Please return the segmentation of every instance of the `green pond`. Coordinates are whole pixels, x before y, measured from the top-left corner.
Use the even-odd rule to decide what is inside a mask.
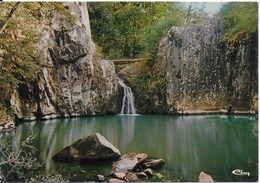
[[[70,181],[91,181],[95,180],[95,175],[100,174],[108,176],[111,170],[111,163],[105,162],[100,162],[96,164],[70,164],[55,162],[51,159],[53,155],[65,147],[72,144],[76,140],[98,132],[105,137],[121,151],[121,155],[127,152],[143,152],[148,154],[149,158],[163,158],[167,164],[157,172],[163,175],[163,180],[154,178],[148,181],[174,181],[179,180],[194,181],[198,181],[198,176],[201,171],[211,175],[215,181],[258,181],[258,124],[256,116],[238,115],[186,115],[182,116],[168,115],[106,115],[108,116],[88,117],[83,117],[32,122],[20,124],[15,132],[7,134],[2,137],[5,141],[12,140],[14,144],[19,144],[32,133],[36,136],[32,144],[37,148],[38,158],[41,162],[45,162],[45,167],[32,173],[39,174],[47,173],[52,174],[60,174],[66,179]],[[236,175],[231,172],[237,169],[250,173],[250,175]]]

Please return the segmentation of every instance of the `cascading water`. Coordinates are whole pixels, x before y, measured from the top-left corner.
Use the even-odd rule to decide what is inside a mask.
[[[122,103],[121,111],[120,114],[136,114],[136,110],[134,104],[134,98],[131,88],[126,85],[122,79],[118,78],[117,77],[119,85],[123,87],[124,91],[124,95]]]

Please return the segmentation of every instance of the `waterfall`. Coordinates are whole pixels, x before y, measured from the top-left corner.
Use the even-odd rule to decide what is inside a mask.
[[[134,98],[131,88],[126,85],[122,79],[118,78],[118,81],[119,85],[123,87],[124,91],[124,95],[122,103],[121,111],[120,114],[136,114],[136,110],[134,104]]]

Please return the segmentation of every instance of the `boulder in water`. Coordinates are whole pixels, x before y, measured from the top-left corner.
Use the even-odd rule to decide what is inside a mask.
[[[147,154],[143,153],[127,153],[122,156],[120,160],[113,164],[112,171],[115,172],[124,172],[131,171],[137,168],[140,164],[142,162],[147,158]]]
[[[125,179],[123,178],[127,175],[126,174],[125,172],[115,172],[110,175],[114,178],[121,179]]]
[[[203,172],[202,171],[199,175],[199,182],[214,182],[214,181],[211,176]]]
[[[152,169],[148,168],[143,171],[148,177],[152,177],[154,173],[154,171]]]
[[[137,177],[136,173],[132,172],[128,172],[124,178],[127,182],[134,182],[138,181],[138,177]]]
[[[105,181],[105,177],[102,175],[97,175],[96,178],[96,182],[104,182]]]
[[[150,168],[154,170],[161,167],[165,164],[165,161],[162,159],[149,159],[151,160],[146,160],[146,161],[142,163],[142,167],[145,168]]]
[[[143,172],[139,172],[141,173],[137,173],[137,177],[141,179],[146,180],[148,179],[148,176]]]
[[[124,180],[113,178],[111,178],[111,180],[110,178],[108,182],[126,182]]]
[[[112,167],[112,171],[110,176],[117,179],[124,180],[127,182],[134,182],[139,181],[146,180],[154,175],[154,170],[164,165],[165,161],[162,159],[147,159],[147,154],[143,153],[132,153],[134,152],[123,154],[119,161],[115,162]],[[162,179],[162,176],[157,178]]]
[[[121,154],[119,150],[113,145],[104,137],[98,133],[89,136],[83,139],[80,139],[73,143],[72,145],[68,146],[53,156],[53,159],[57,161],[70,162],[72,161],[75,162],[102,160],[114,160],[119,158]]]

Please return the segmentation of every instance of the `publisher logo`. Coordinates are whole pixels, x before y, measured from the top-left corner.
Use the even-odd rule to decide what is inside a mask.
[[[250,173],[248,172],[244,172],[244,171],[240,169],[236,169],[232,171],[232,175],[233,174],[241,176],[247,176],[245,175],[250,176]]]

